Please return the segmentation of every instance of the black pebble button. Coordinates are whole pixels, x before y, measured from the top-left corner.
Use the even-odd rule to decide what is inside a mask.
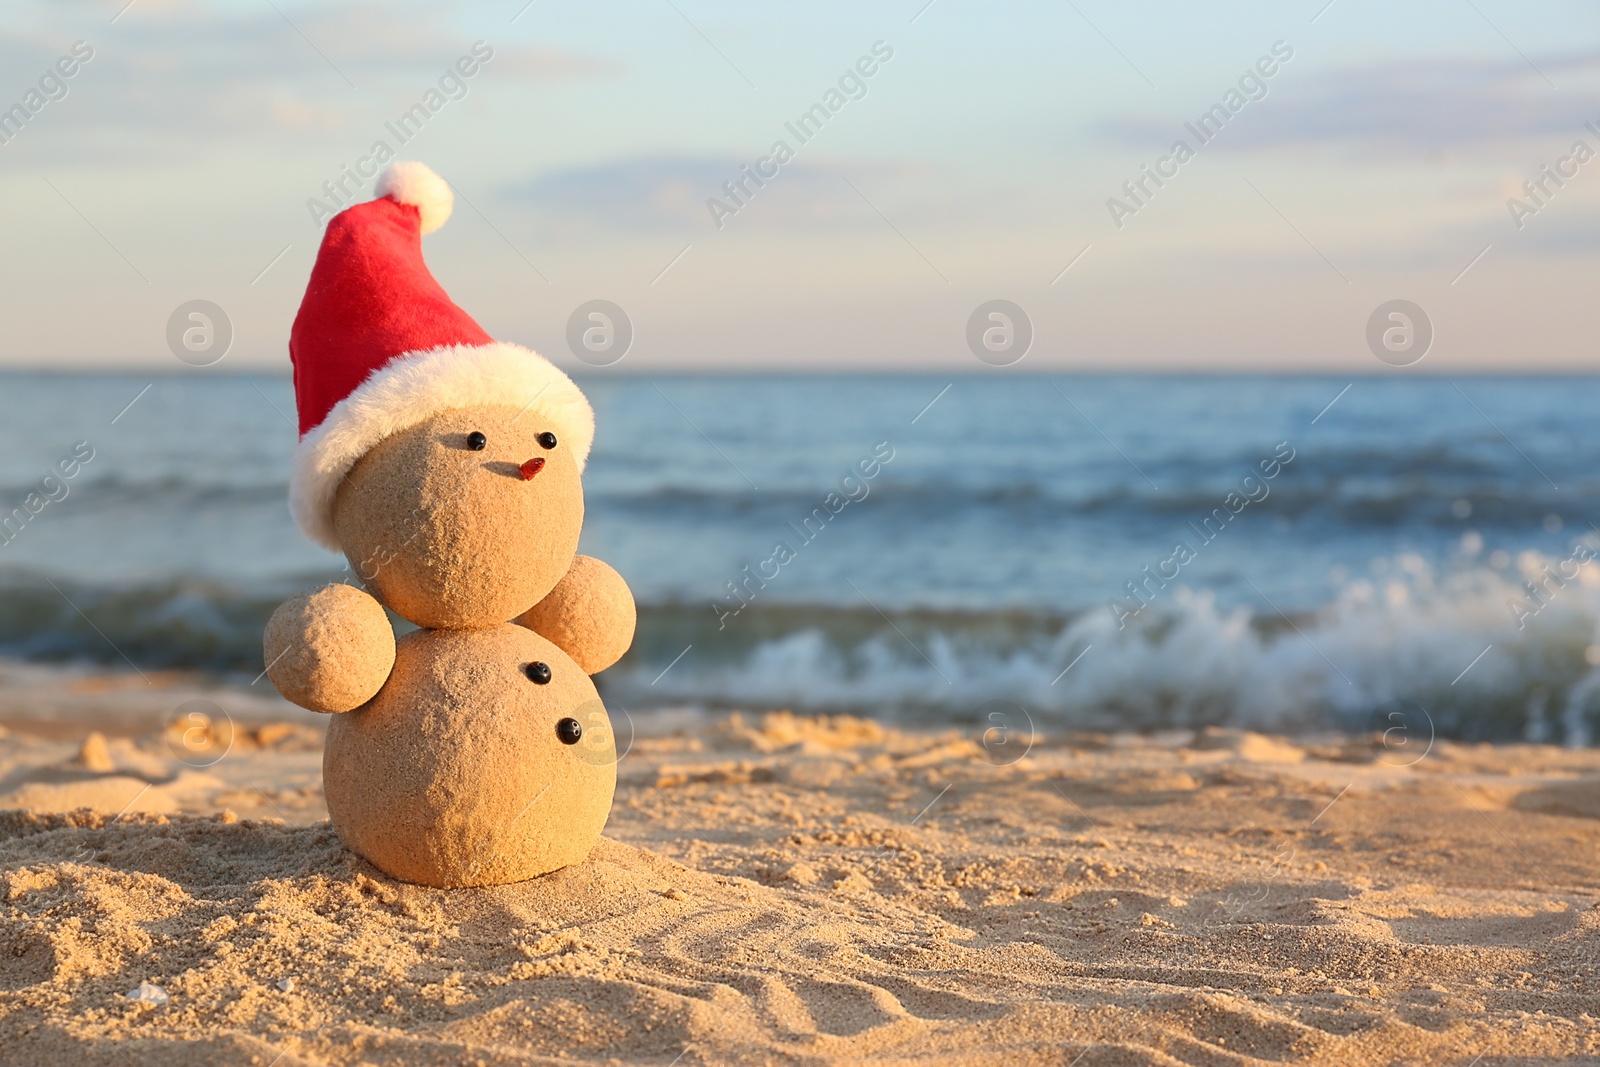
[[[547,431],[538,435],[538,443],[546,450],[554,449],[557,445],[557,437],[552,433]]]
[[[467,438],[467,444],[469,449],[475,451],[481,451],[486,448],[487,440],[486,435],[479,431],[472,431]]]
[[[542,685],[548,684],[551,680],[552,676],[551,668],[544,662],[532,662],[525,669],[526,676],[535,684]]]
[[[568,717],[560,720],[556,726],[557,737],[563,744],[573,745],[579,742],[582,736],[582,727],[580,722],[573,718]]]

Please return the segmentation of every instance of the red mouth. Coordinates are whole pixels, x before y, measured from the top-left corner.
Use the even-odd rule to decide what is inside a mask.
[[[520,475],[523,480],[532,480],[542,469],[546,462],[543,457],[537,457],[528,460],[522,464],[519,468]]]

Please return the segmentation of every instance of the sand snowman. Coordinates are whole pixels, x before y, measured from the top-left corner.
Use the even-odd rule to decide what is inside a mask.
[[[324,788],[332,823],[346,845],[395,878],[439,887],[499,884],[534,877],[583,860],[602,832],[614,794],[616,754],[609,719],[589,676],[615,663],[632,641],[636,607],[625,583],[610,566],[576,553],[585,508],[580,478],[593,436],[593,410],[572,380],[536,352],[494,340],[447,296],[423,263],[420,238],[447,220],[454,200],[447,184],[421,163],[395,163],[380,177],[375,198],[330,219],[290,341],[301,434],[291,477],[291,511],[308,537],[345,555],[360,584],[334,584],[285,602],[271,617],[263,643],[269,676],[283,696],[304,708],[332,714],[324,755]],[[384,608],[421,627],[397,641]]]

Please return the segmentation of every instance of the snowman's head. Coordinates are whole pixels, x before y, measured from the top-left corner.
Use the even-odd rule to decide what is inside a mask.
[[[539,412],[504,405],[450,409],[383,439],[352,466],[336,493],[332,525],[352,571],[381,602],[406,619],[425,628],[478,629],[506,622],[537,604],[569,570],[578,544],[584,510],[579,458]]]

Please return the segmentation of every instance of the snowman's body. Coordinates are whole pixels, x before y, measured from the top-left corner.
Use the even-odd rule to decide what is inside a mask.
[[[489,631],[416,631],[399,641],[394,671],[377,696],[357,710],[331,719],[323,760],[324,789],[331,820],[345,844],[396,878],[437,886],[496,884],[522,880],[581,861],[602,832],[616,785],[616,753],[609,718],[589,677],[558,647],[522,626],[506,625]]]
[[[275,611],[264,636],[267,673],[285,698],[332,716],[324,756],[324,787],[331,820],[346,845],[395,878],[436,886],[487,885],[522,880],[581,861],[600,837],[616,786],[616,754],[608,716],[588,675],[609,668],[631,644],[636,610],[625,582],[605,563],[575,554],[583,518],[582,470],[593,435],[593,411],[572,381],[537,353],[493,340],[444,294],[421,260],[420,238],[449,217],[449,187],[420,164],[396,164],[379,179],[379,199],[347,209],[330,220],[290,342],[302,429],[291,482],[291,510],[309,537],[344,554],[355,579],[291,599]],[[422,628],[397,643],[385,608]]]

